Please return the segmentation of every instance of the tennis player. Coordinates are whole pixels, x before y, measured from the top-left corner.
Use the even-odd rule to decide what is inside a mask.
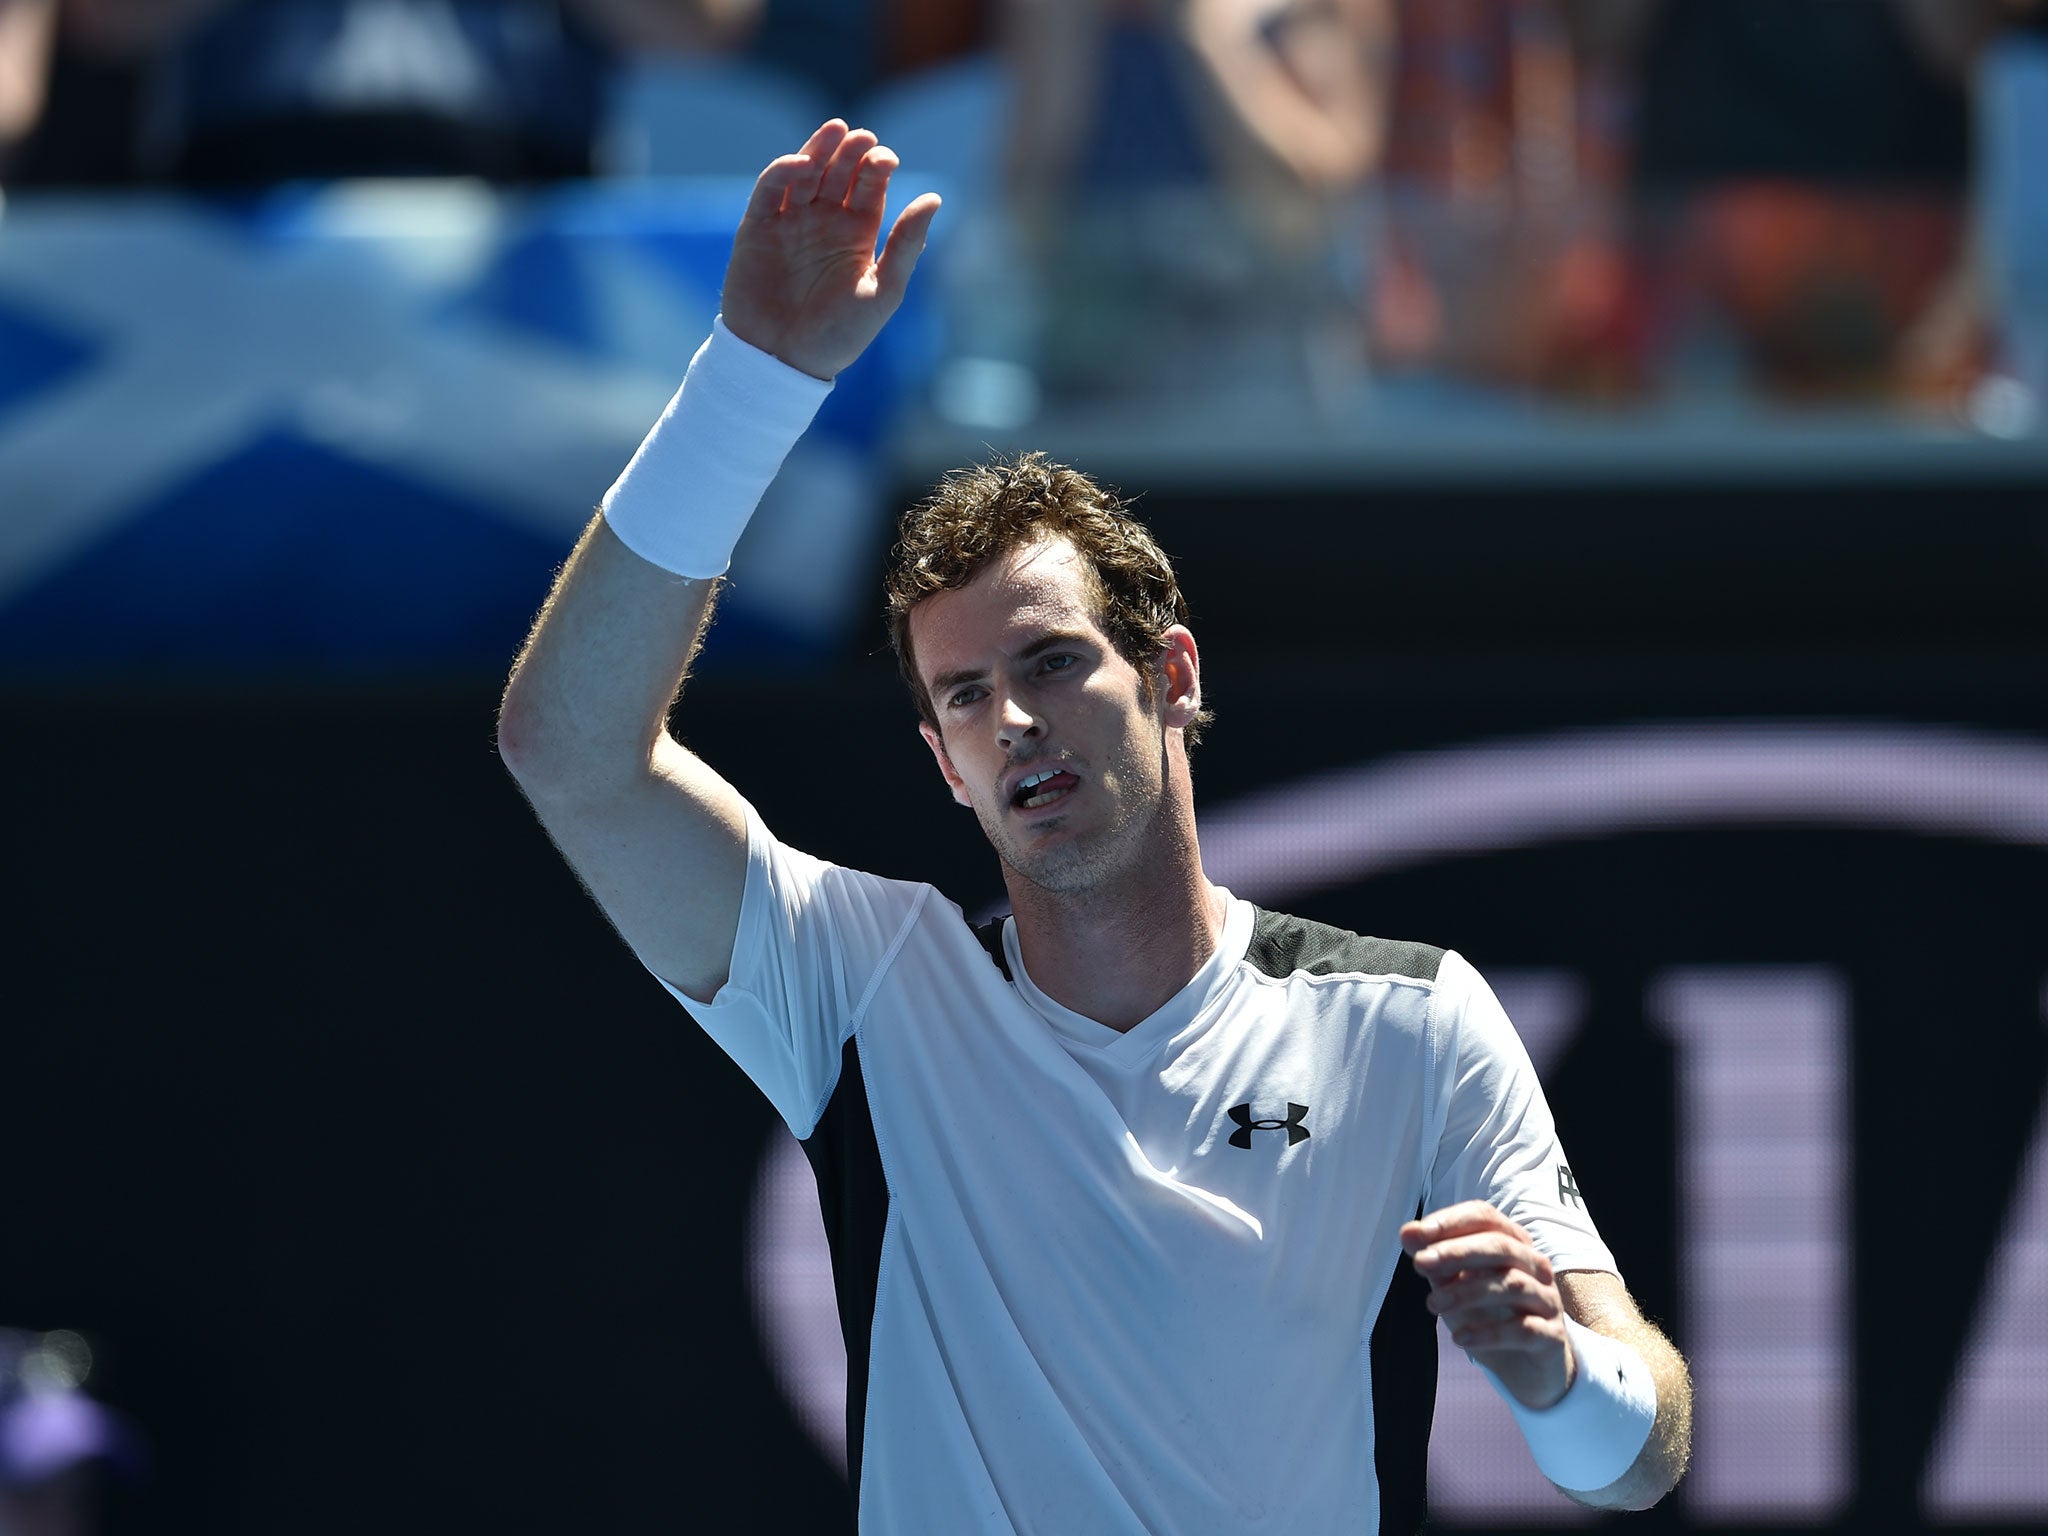
[[[739,227],[714,332],[567,562],[513,671],[500,720],[501,751],[551,836],[642,962],[750,1076],[803,1142],[818,1174],[849,1358],[849,1446],[861,1530],[886,1536],[1339,1533],[1413,1528],[1434,1388],[1430,1313],[1493,1379],[1545,1475],[1574,1499],[1603,1508],[1646,1508],[1676,1484],[1688,1455],[1690,1394],[1683,1360],[1634,1305],[1585,1206],[1525,1051],[1482,977],[1454,951],[1357,935],[1253,906],[1206,878],[1198,845],[1187,754],[1205,723],[1199,654],[1170,565],[1141,525],[1082,475],[1032,455],[956,473],[906,519],[888,587],[894,635],[939,775],[999,855],[1014,915],[979,929],[933,889],[831,865],[779,842],[757,809],[665,729],[739,534],[787,449],[901,300],[940,202],[927,194],[901,210],[876,254],[895,154],[836,119],[763,172]],[[859,738],[834,734],[819,772],[859,773]],[[1426,1335],[1422,1366],[1381,1347],[1400,1322]],[[1404,1252],[1425,1282],[1405,1305],[1396,1277]]]

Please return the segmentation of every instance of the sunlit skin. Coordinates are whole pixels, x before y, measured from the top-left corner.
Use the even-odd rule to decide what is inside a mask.
[[[924,731],[957,802],[973,810],[1008,872],[1052,892],[1083,894],[1139,853],[1166,801],[1166,734],[1148,707],[1141,676],[1116,650],[1089,612],[1077,555],[1062,541],[1041,544],[1006,561],[964,590],[932,598],[912,620],[918,656],[932,660],[929,678],[942,732]],[[1009,788],[1018,770],[1070,769],[1078,781],[1048,806],[1028,810],[1014,804]]]
[[[1192,636],[1181,626],[1168,631],[1149,697],[1138,668],[1119,654],[1098,621],[1089,574],[1069,542],[1054,537],[1009,553],[962,588],[926,599],[910,616],[912,646],[940,725],[920,727],[956,802],[973,810],[1002,864],[1025,960],[1035,982],[1057,1000],[1114,1028],[1129,1028],[1169,999],[1216,949],[1225,900],[1201,873],[1183,730],[1200,708],[1198,655]],[[1074,775],[1061,797],[1035,810],[1012,803],[1017,777],[1050,766]]]

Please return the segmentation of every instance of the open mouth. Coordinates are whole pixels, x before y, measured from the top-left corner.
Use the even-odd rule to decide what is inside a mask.
[[[1078,777],[1063,769],[1047,769],[1024,777],[1011,796],[1012,807],[1023,810],[1033,810],[1050,805],[1072,792],[1079,784]]]

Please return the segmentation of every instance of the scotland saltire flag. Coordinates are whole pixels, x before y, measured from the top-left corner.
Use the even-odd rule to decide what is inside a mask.
[[[0,220],[0,667],[8,676],[442,673],[504,667],[592,507],[661,409],[711,324],[745,182],[599,184],[522,197],[457,183],[349,184],[283,191],[248,200],[12,198]],[[932,352],[932,325],[917,293],[834,392],[744,542],[715,643],[764,655],[810,655],[840,642],[863,615],[888,526],[879,443]]]

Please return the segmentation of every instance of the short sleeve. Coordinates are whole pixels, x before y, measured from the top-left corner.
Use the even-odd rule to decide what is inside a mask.
[[[658,976],[663,985],[764,1093],[799,1139],[811,1133],[839,1076],[842,1050],[873,990],[907,937],[931,889],[836,866],[778,842],[749,803],[746,808],[747,873],[728,979],[708,1004],[695,1001]]]
[[[1612,1254],[1599,1235],[1577,1187],[1528,1053],[1495,995],[1474,967],[1455,952],[1446,952],[1439,969],[1433,1006],[1436,1028],[1442,1032],[1441,1130],[1431,1170],[1427,1209],[1438,1209],[1469,1199],[1486,1199],[1523,1227],[1556,1269],[1592,1269],[1618,1273]]]

